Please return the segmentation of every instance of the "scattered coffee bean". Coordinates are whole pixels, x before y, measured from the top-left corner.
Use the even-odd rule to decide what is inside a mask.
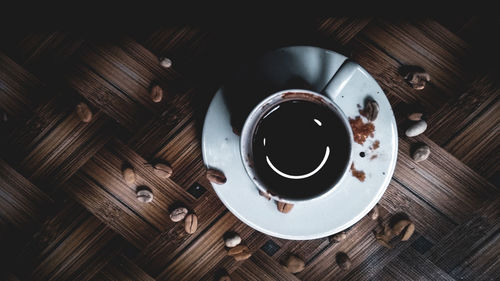
[[[243,245],[239,245],[235,247],[230,249],[227,252],[228,255],[233,257],[236,261],[240,261],[245,260],[252,256],[252,252],[251,254],[250,251],[247,246]]]
[[[158,177],[165,179],[170,178],[173,172],[173,169],[169,166],[165,164],[161,163],[158,163],[153,166],[154,172]]]
[[[427,128],[427,123],[423,120],[421,120],[411,126],[406,130],[406,136],[410,137],[414,137],[419,135],[423,133]]]
[[[420,162],[426,160],[430,154],[430,147],[426,145],[422,145],[416,149],[412,155],[413,160],[416,162]]]
[[[378,239],[376,239],[378,243],[385,247],[389,249],[393,248],[392,247],[386,239],[376,238]]]
[[[241,238],[238,234],[234,233],[232,233],[226,237],[225,238],[225,243],[226,247],[231,248],[232,248],[240,244],[241,242]]]
[[[386,224],[383,231],[379,233],[375,233],[375,237],[378,243],[385,247],[390,248],[388,249],[392,248],[392,247],[389,242],[392,238],[395,235],[392,233],[392,229]]]
[[[413,233],[414,233],[415,229],[415,225],[412,223],[410,223],[403,231],[401,241],[405,241],[409,240]]]
[[[128,167],[122,171],[122,174],[125,182],[129,185],[131,185],[135,184],[136,180],[136,176],[135,172],[132,168]]]
[[[410,223],[411,225],[411,221],[404,219],[397,221],[394,225],[391,230],[391,233],[395,235],[399,235],[405,227],[406,228]]]
[[[231,278],[229,276],[225,275],[223,276],[222,276],[217,280],[220,281],[231,281]]]
[[[414,121],[420,121],[422,119],[423,113],[419,113],[415,112],[417,113],[412,113],[408,115],[408,119]]]
[[[285,270],[291,273],[298,273],[304,270],[305,266],[305,262],[300,258],[294,255],[290,255],[285,262],[284,266]]]
[[[83,103],[79,103],[76,107],[76,112],[82,122],[87,123],[91,121],[92,119],[92,113],[88,105],[82,102]]]
[[[206,175],[207,179],[211,182],[220,185],[225,184],[227,180],[223,172],[213,169],[208,169]]]
[[[242,245],[240,244],[228,250],[228,254],[229,256],[233,256],[239,254],[243,252],[248,252],[249,250],[249,249],[246,245]]]
[[[349,257],[346,253],[342,252],[338,252],[336,255],[336,261],[340,268],[345,271],[349,270],[351,266],[351,261]]]
[[[164,68],[170,68],[172,65],[172,61],[169,59],[165,57],[160,57],[159,59],[160,65]]]
[[[198,225],[198,219],[196,215],[194,214],[190,214],[185,217],[185,230],[188,234],[192,234],[196,232]]]
[[[163,89],[158,85],[154,85],[151,90],[151,98],[153,102],[158,103],[162,100],[163,96]]]
[[[343,231],[341,232],[340,232],[331,236],[330,235],[329,241],[333,243],[337,243],[346,239],[347,235],[348,234],[344,231]]]
[[[372,220],[376,220],[379,216],[378,203],[368,214],[368,215]]]
[[[240,244],[232,248],[228,251],[228,255],[233,257],[236,261],[240,261],[248,259],[251,255],[251,254],[248,247]]]
[[[153,195],[151,191],[147,190],[138,190],[136,194],[138,201],[145,203],[148,203],[152,201],[153,199]]]
[[[172,211],[170,215],[170,219],[174,222],[178,222],[184,219],[186,216],[188,212],[188,210],[184,207],[179,207]]]
[[[289,213],[292,209],[294,205],[292,204],[281,202],[278,201],[277,203],[277,207],[280,212],[285,213]]]
[[[271,198],[270,194],[265,192],[262,192],[260,189],[259,191],[259,195],[262,195],[260,196],[267,198],[265,199],[270,200]]]
[[[237,254],[232,257],[237,261],[242,261],[247,259],[251,257],[251,253],[249,252],[244,252]]]
[[[379,106],[377,102],[373,100],[368,100],[365,105],[365,107],[362,114],[364,116],[370,121],[375,121],[378,116],[379,110]]]
[[[406,73],[405,79],[409,84],[413,88],[417,90],[421,90],[425,88],[426,84],[426,83],[430,81],[430,76],[428,73],[424,72],[411,72],[407,74]]]

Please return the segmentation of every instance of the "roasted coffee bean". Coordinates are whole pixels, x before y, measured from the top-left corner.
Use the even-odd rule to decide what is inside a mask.
[[[186,216],[188,212],[188,210],[187,209],[183,207],[178,207],[180,208],[177,208],[170,213],[170,219],[174,222],[178,222],[184,219]]]
[[[304,270],[305,266],[305,262],[300,258],[294,255],[290,255],[285,262],[284,266],[285,270],[286,270],[291,273],[298,273]]]
[[[240,244],[241,242],[241,238],[238,234],[234,233],[229,234],[231,235],[227,235],[227,237],[225,237],[225,243],[226,247],[231,248],[236,246]]]
[[[92,119],[92,113],[88,105],[82,102],[83,103],[79,103],[76,107],[76,112],[82,122],[87,123],[91,121]]]
[[[294,205],[289,203],[279,202],[277,202],[277,207],[280,212],[285,213],[289,213],[292,209]]]
[[[153,102],[157,103],[161,101],[163,97],[163,89],[158,85],[154,85],[151,90],[151,98]]]
[[[128,185],[132,185],[135,184],[136,180],[136,176],[135,172],[132,168],[128,167],[129,168],[125,168],[122,173],[123,175],[124,180]]]
[[[423,120],[421,120],[416,123],[410,126],[406,131],[406,136],[410,137],[414,137],[419,135],[423,133],[427,128],[427,123]]]
[[[225,184],[227,180],[223,172],[218,170],[212,169],[208,169],[206,175],[207,179],[211,182],[220,185]]]
[[[136,194],[137,198],[140,202],[147,203],[151,202],[153,199],[153,195],[151,191],[147,190],[138,190]]]
[[[173,169],[169,166],[165,164],[161,163],[158,163],[154,165],[154,173],[159,177],[165,179],[171,177],[172,173],[173,173]]]
[[[340,252],[336,254],[336,261],[340,268],[345,271],[350,269],[351,265],[351,261],[349,257],[346,253],[342,252]]]
[[[412,155],[413,160],[416,162],[420,162],[426,160],[430,154],[430,147],[426,145],[422,145],[416,149]]]
[[[164,57],[160,57],[159,59],[160,65],[164,68],[170,68],[172,65],[172,61],[168,58]]]
[[[198,219],[196,215],[194,214],[190,214],[185,217],[185,231],[190,234],[192,234],[196,232],[198,225]]]

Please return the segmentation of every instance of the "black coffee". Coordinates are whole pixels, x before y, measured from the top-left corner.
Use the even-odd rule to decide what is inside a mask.
[[[311,102],[298,100],[284,102],[269,110],[258,124],[253,140],[253,152],[255,168],[258,176],[268,189],[272,192],[287,198],[296,199],[305,199],[319,195],[327,191],[342,175],[350,154],[350,145],[349,136],[341,120],[337,114],[325,106]]]

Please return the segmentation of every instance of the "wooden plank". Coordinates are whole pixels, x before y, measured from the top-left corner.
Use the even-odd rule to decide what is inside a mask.
[[[283,270],[283,268],[275,261],[269,258],[266,254],[261,252],[257,252],[248,260],[243,263],[236,271],[231,274],[231,278],[234,280],[299,280],[296,276]]]
[[[84,40],[82,35],[74,32],[58,31],[38,31],[25,34],[21,34],[17,33],[8,40],[5,41],[4,51],[13,59],[31,72],[37,75],[42,81],[52,83],[58,83],[58,79],[60,75],[64,71],[65,65],[70,57],[80,46]]]
[[[239,234],[242,240],[242,244],[247,245],[251,245],[250,248],[255,249],[255,253],[259,252],[262,245],[272,237],[270,237],[253,229],[242,222],[238,221],[230,230],[235,232]],[[221,269],[225,270],[228,274],[233,272],[247,262],[241,262],[235,261],[232,257],[225,255],[222,259],[218,260],[216,264],[210,268],[200,280],[209,280],[218,274]],[[222,237],[219,238],[222,240]]]
[[[448,151],[484,176],[488,178],[500,170],[499,162],[500,164],[500,99],[497,94],[497,100],[475,120],[457,135],[448,143],[443,147]],[[496,92],[500,93],[500,90]]]
[[[43,96],[42,87],[43,86],[39,80],[19,65],[17,64],[6,55],[0,51],[0,79],[1,83],[0,92],[0,106],[9,116],[18,117],[29,114]]]
[[[311,261],[306,264],[305,270],[297,274],[297,278],[305,280],[322,280],[341,279],[345,277],[347,273],[340,270],[335,260],[336,253],[341,251],[347,253],[350,257],[352,261],[352,271],[364,260],[377,251],[383,251],[382,247],[376,241],[372,231],[377,228],[377,222],[365,217],[357,223],[349,230],[348,237],[343,241],[339,243],[331,244],[327,247]],[[383,207],[380,207],[381,219],[387,220],[389,216]]]
[[[367,256],[359,265],[353,268],[348,272],[342,272],[341,275],[346,274],[343,280],[372,280],[384,267],[386,265],[397,258],[399,254],[406,251],[411,248],[410,246],[412,242],[416,240],[419,236],[414,234],[409,241],[405,242],[398,242],[393,249],[388,249],[381,246],[374,251],[372,250],[373,246],[360,250],[363,251],[367,250],[369,251],[373,251],[371,255]]]
[[[456,279],[451,277],[445,272],[423,257],[416,251],[411,248],[408,248],[396,257],[391,263],[384,267],[374,279],[377,280],[445,280],[452,281]]]
[[[26,56],[23,65],[38,75],[44,75],[45,70],[50,68],[55,74],[59,74],[63,64],[71,55],[77,51],[84,41],[83,36],[77,33],[64,31],[56,31],[49,34],[37,33],[30,34],[23,38],[17,45],[23,49]],[[57,70],[53,68],[59,68]]]
[[[87,275],[91,277],[101,269],[115,253],[118,249],[114,240],[115,233],[111,231],[102,223],[93,217],[92,217],[81,224],[44,259],[34,270],[31,274],[30,280],[73,280],[77,278],[80,280],[85,280]]]
[[[143,271],[134,263],[127,258],[121,255],[117,256],[91,280],[127,281],[154,281],[155,279],[150,276]]]
[[[53,191],[56,187],[60,186],[103,146],[110,138],[113,133],[114,129],[112,125],[106,117],[100,112],[95,113],[93,119],[90,123],[84,123],[80,121],[76,113],[72,112],[63,120],[31,149],[27,156],[19,163],[20,170],[25,174],[30,175],[30,179],[39,184],[49,191]]]
[[[146,38],[140,42],[158,56],[166,56],[171,58],[174,62],[181,61],[200,54],[200,52],[203,52],[204,48],[200,48],[200,45],[207,34],[206,31],[196,27],[190,26],[185,26],[181,27],[170,27],[159,29],[153,32]]]
[[[440,213],[433,207],[406,188],[397,182],[392,180],[379,203],[382,206],[391,213],[397,213],[402,212],[407,214],[415,224],[419,234],[432,241],[438,241],[446,234],[456,227],[456,223],[455,223],[447,217]]]
[[[328,238],[322,238],[320,239],[299,241],[280,239],[282,244],[280,249],[273,255],[273,259],[279,262],[284,262],[288,256],[292,253],[297,255],[304,259],[307,263],[312,262],[315,257],[322,251],[326,249],[331,246]],[[278,240],[276,237],[272,240]],[[348,234],[350,237],[351,233]]]
[[[2,154],[11,163],[16,163],[13,165],[18,165],[20,161],[26,157],[36,146],[42,140],[69,115],[73,112],[78,100],[73,98],[72,94],[58,95],[53,97],[46,101],[42,102],[34,110],[30,118],[26,122],[18,121],[10,122],[13,129],[5,132],[5,143],[2,150]]]
[[[27,278],[26,274],[30,274],[32,270],[44,260],[74,231],[78,229],[79,225],[83,224],[87,221],[97,220],[79,204],[72,200],[68,200],[60,204],[57,211],[56,209],[52,215],[47,216],[39,229],[33,234],[31,238],[18,252],[14,259],[16,265],[15,270],[19,271],[19,275]]]
[[[494,201],[490,202],[474,212],[471,219],[459,225],[443,238],[433,247],[428,255],[429,260],[445,271],[449,273],[456,268],[461,266],[466,266],[466,262],[471,260],[468,258],[474,254],[474,250],[483,246],[485,241],[494,233],[498,232],[500,220],[500,197],[496,196]],[[462,270],[459,268],[457,274]]]
[[[220,201],[214,192],[206,192],[203,196],[199,198],[198,204],[195,205],[193,211],[198,217],[198,228],[195,234],[190,235],[186,233],[182,222],[174,224],[171,228],[167,228],[136,255],[133,259],[140,267],[153,277],[157,277],[166,267],[177,259],[179,255],[189,255],[191,249],[197,249],[192,247],[192,244],[201,239],[199,235],[205,235],[205,233],[212,233],[214,227],[219,221],[223,217],[227,216],[228,211]]]
[[[377,46],[368,38],[365,35],[361,34],[351,41],[352,54],[351,58],[358,63],[370,73],[381,87],[388,98],[393,108],[396,107],[399,102],[403,102],[407,104],[417,104],[428,112],[431,113],[440,108],[449,98],[438,89],[433,87],[427,87],[421,91],[417,91],[408,86],[403,76],[399,74],[399,68],[402,66],[400,62],[391,57]]]
[[[182,202],[191,209],[196,201],[171,179],[162,179],[155,175],[152,166],[146,166],[147,162],[118,140],[113,140],[96,154],[93,158],[86,163],[82,170],[108,192],[118,199],[122,203],[160,230],[172,227],[173,223],[168,216],[169,212],[169,207],[176,203]],[[155,199],[149,204],[143,204],[137,201],[136,194],[136,186],[145,186],[151,189]],[[132,165],[136,174],[136,184],[133,186],[128,186],[123,179],[122,171],[123,165]]]
[[[189,122],[184,128],[163,147],[156,153],[155,158],[163,159],[170,163],[176,169],[172,176],[172,179],[181,186],[188,187],[192,184],[199,178],[204,176],[206,169],[203,162],[199,132],[198,128],[194,122]]]
[[[472,212],[482,206],[484,202],[490,200],[499,194],[498,189],[471,169],[426,137],[422,135],[414,138],[399,137],[399,143],[398,160],[396,166],[394,178],[408,189],[422,198],[429,204],[457,223],[460,223],[470,218]],[[410,157],[410,148],[419,142],[424,143],[428,145],[432,152],[427,160],[416,164]]]
[[[45,212],[53,206],[53,200],[36,186],[22,176],[5,162],[0,157],[0,247],[2,250],[0,254],[0,258],[3,262],[2,267],[9,268],[13,262],[12,256],[17,254],[19,250],[26,242],[41,224],[45,216]]]
[[[156,228],[150,224],[99,185],[89,176],[82,172],[77,172],[65,185],[65,190],[78,202],[84,206],[88,210],[109,227],[119,234],[136,247],[140,249],[145,246],[157,236],[161,232]]]
[[[363,30],[364,35],[404,65],[418,65],[424,68],[431,76],[431,83],[444,92],[448,97],[452,97],[456,95],[456,91],[462,87],[462,83],[467,80],[467,74],[465,73],[466,65],[465,59],[469,51],[469,46],[455,35],[434,21],[429,19],[425,19],[412,23],[405,21],[394,21],[390,22],[381,20],[374,21],[368,27]]]
[[[193,114],[190,110],[183,113],[171,115],[166,110],[167,114],[162,114],[160,118],[153,119],[144,125],[142,129],[129,139],[128,144],[131,148],[144,158],[149,159],[154,158],[157,152],[163,147],[170,142],[170,140],[174,137],[186,126],[193,121]]]
[[[500,259],[497,257],[500,252],[500,235],[497,229],[491,238],[477,249],[474,254],[468,257],[462,262],[460,266],[457,267],[449,274],[458,280],[493,280],[499,276],[500,276]]]
[[[331,40],[338,42],[341,45],[346,45],[352,39],[370,23],[372,19],[368,17],[363,18],[361,17],[328,17],[317,21],[317,30],[318,36],[324,36]]]
[[[20,229],[31,228],[30,224],[36,223],[40,223],[43,216],[43,210],[52,204],[53,200],[28,180],[21,175],[0,158],[0,207],[0,216],[13,227]]]
[[[497,100],[500,95],[500,91],[492,74],[480,76],[467,86],[461,95],[451,100],[444,105],[430,116],[428,122],[430,126],[426,132],[427,136],[439,145],[444,145],[459,132],[463,131],[469,124],[477,124],[476,119],[483,111]],[[461,157],[454,155],[460,159]]]
[[[141,127],[142,124],[154,116],[153,114],[137,103],[132,99],[113,85],[100,76],[93,70],[88,67],[81,61],[75,61],[64,77],[68,84],[81,95],[89,101],[89,103],[98,108],[112,118],[118,123],[124,127],[130,132],[134,132]]]
[[[181,254],[166,267],[157,278],[157,280],[177,280],[181,279],[192,280],[197,280],[201,277],[211,268],[215,265],[217,261],[225,257],[227,252],[224,249],[224,243],[222,239],[224,233],[232,229],[238,220],[235,216],[228,212],[222,217],[207,231],[190,245],[189,249]],[[249,249],[254,250],[251,245],[249,245]]]
[[[99,76],[115,87],[133,101],[136,106],[140,107],[154,115],[159,115],[161,111],[161,107],[162,103],[155,103],[151,100],[149,91],[154,80],[164,89],[165,99],[174,91],[172,86],[161,79],[142,64],[132,57],[121,48],[114,44],[108,43],[87,43],[78,51],[78,57],[84,64],[89,66]]]

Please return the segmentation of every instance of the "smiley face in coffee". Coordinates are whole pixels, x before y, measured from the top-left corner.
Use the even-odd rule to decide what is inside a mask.
[[[346,164],[349,160],[350,154],[350,140],[346,127],[337,112],[326,106],[316,102],[304,100],[287,100],[269,109],[260,120],[254,133],[252,144],[253,157],[256,173],[271,193],[277,194],[292,199],[303,199],[315,197],[329,190],[334,183],[342,177]]]

